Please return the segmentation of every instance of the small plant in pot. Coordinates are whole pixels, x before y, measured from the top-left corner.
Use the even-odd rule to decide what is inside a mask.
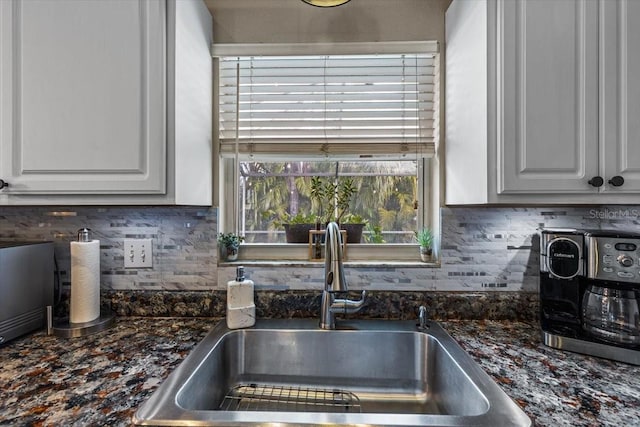
[[[365,220],[358,215],[347,214],[351,200],[357,191],[352,178],[340,178],[336,180],[332,177],[325,177],[315,176],[311,178],[310,197],[312,214],[299,212],[294,215],[287,213],[269,211],[268,215],[276,216],[272,223],[274,227],[285,229],[287,243],[307,243],[309,239],[309,230],[323,230],[329,222],[334,221],[340,224],[341,228],[347,230],[347,243],[360,243],[363,229],[366,224]]]
[[[420,257],[422,262],[428,262],[432,261],[433,251],[433,235],[430,229],[425,227],[420,230],[415,232],[415,237],[419,245],[419,249]]]
[[[280,221],[278,221],[285,229],[287,243],[307,243],[309,238],[309,229],[315,229],[316,219],[316,215],[311,214],[307,215],[302,213],[298,213],[295,215],[291,216],[287,214],[283,215]]]
[[[316,176],[311,179],[311,196],[312,204],[316,209],[319,220],[323,226],[332,221],[342,223],[344,218],[348,211],[351,199],[355,195],[357,190],[355,186],[352,178],[345,178],[336,183],[332,178],[326,179]]]
[[[339,224],[341,229],[347,230],[347,243],[360,243],[362,238],[362,232],[367,222],[360,215],[348,214],[350,203],[353,197],[357,192],[353,179],[349,177],[341,179],[337,182],[331,178],[325,179],[316,176],[312,178],[311,187],[311,197],[313,205],[316,209],[319,222],[323,226],[333,221]]]
[[[238,256],[239,249],[240,243],[244,241],[244,236],[240,236],[233,233],[219,233],[217,240],[220,250],[220,254],[224,261],[233,261],[237,260]]]
[[[352,244],[353,243],[361,243],[364,228],[368,225],[368,221],[361,216],[356,214],[347,214],[343,219],[340,224],[340,228],[347,231],[347,242]]]

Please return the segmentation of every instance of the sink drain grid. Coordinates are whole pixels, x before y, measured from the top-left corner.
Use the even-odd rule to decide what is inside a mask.
[[[222,401],[219,409],[226,411],[273,411],[296,412],[321,412],[358,413],[362,411],[358,397],[352,393],[343,390],[302,387],[262,385],[253,383],[238,385],[232,388]]]

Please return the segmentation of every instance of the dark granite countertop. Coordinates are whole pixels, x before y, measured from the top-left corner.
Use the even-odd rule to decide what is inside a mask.
[[[217,321],[211,318],[141,318],[119,317],[114,328],[88,337],[69,339],[47,336],[42,332],[29,335],[0,347],[0,425],[71,426],[129,426],[131,416]],[[482,321],[449,321],[440,323],[527,413],[539,426],[624,426],[640,424],[640,367],[560,351],[542,346],[536,325],[520,322]]]

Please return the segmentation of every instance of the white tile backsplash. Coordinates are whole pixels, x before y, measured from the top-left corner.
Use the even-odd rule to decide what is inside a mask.
[[[64,283],[69,281],[69,242],[75,238],[77,228],[90,227],[101,242],[102,288],[121,290],[200,290],[223,289],[236,272],[233,267],[217,267],[217,212],[215,208],[179,207],[5,207],[0,210],[0,240],[53,240]],[[538,284],[537,272],[539,263],[536,229],[542,227],[610,228],[640,232],[640,206],[546,207],[460,207],[442,209],[441,268],[407,267],[347,267],[346,276],[351,289],[392,290],[486,291],[536,291]],[[246,266],[247,275],[262,289],[322,289],[322,264],[312,266],[260,267]],[[154,267],[150,269],[123,269],[123,238],[152,238],[154,243]],[[50,211],[76,212],[74,216],[51,216]]]

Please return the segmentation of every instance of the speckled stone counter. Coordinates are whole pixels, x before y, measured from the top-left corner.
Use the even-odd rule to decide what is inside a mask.
[[[539,310],[538,293],[516,292],[445,292],[423,291],[381,291],[375,290],[368,293],[364,306],[358,317],[385,319],[410,319],[416,317],[419,305],[426,305],[429,319],[442,320],[502,320],[535,321]],[[120,316],[191,317],[224,317],[226,308],[226,291],[182,291],[178,292],[166,291],[124,291],[102,290],[102,303]],[[257,289],[255,293],[256,314],[261,318],[305,318],[318,316],[320,310],[321,294],[318,290],[278,291]],[[61,312],[68,313],[68,307],[61,305]],[[352,296],[357,299],[360,293],[356,290]]]
[[[40,332],[23,337],[0,348],[0,425],[71,426],[127,426],[136,408],[148,397],[216,322],[210,318],[141,318],[119,317],[114,328],[88,337],[68,339],[47,336]],[[541,344],[536,326],[532,323],[493,321],[449,321],[441,323],[445,328],[522,408],[538,426],[626,426],[640,425],[640,367],[550,349]]]

